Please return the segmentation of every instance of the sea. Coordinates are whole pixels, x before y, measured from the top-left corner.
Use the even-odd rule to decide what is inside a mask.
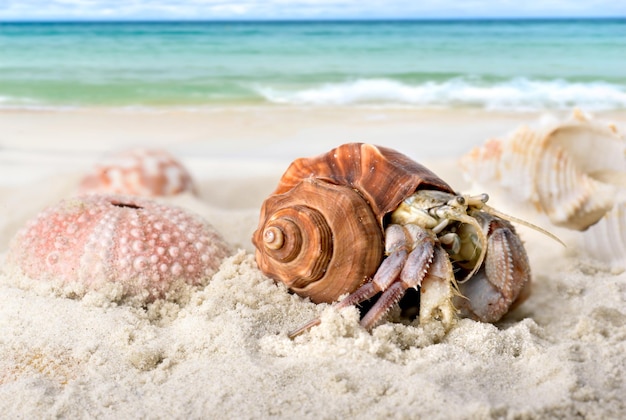
[[[133,107],[189,107],[256,105],[349,106],[381,106],[427,108],[476,108],[489,110],[522,111],[581,108],[588,110],[626,110],[626,19],[400,20],[389,21],[135,22],[0,22],[0,108],[53,108],[94,106]]]

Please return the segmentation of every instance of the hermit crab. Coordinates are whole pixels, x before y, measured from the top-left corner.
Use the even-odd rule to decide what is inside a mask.
[[[257,264],[266,275],[284,283],[294,292],[315,302],[334,302],[346,294],[335,306],[341,308],[358,304],[380,295],[361,320],[362,326],[370,331],[411,287],[419,291],[419,323],[440,322],[449,330],[459,315],[494,323],[529,294],[531,277],[528,258],[522,242],[509,220],[517,221],[488,206],[486,194],[473,196],[459,194],[427,168],[392,149],[359,143],[343,144],[321,156],[297,159],[287,169],[273,194],[263,203],[258,228],[253,235]],[[293,337],[321,322],[316,319],[289,333]]]

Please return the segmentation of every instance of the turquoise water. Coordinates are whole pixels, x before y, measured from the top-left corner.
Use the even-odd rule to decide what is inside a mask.
[[[111,106],[193,106],[231,104],[382,105],[424,107],[469,107],[512,110],[560,109],[578,106],[593,110],[626,109],[626,19],[601,20],[527,20],[326,22],[35,23],[0,23],[0,107]]]

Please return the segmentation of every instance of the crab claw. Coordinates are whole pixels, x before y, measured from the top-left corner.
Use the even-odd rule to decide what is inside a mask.
[[[450,329],[455,323],[457,318],[457,310],[453,304],[453,299],[458,293],[455,288],[456,284],[453,268],[447,253],[439,244],[435,248],[434,258],[426,276],[422,281],[420,292],[420,297],[419,320],[420,325],[424,325],[432,321],[440,322],[446,331]]]
[[[473,215],[483,226],[487,239],[487,251],[483,265],[469,281],[459,285],[459,290],[462,296],[457,296],[454,301],[455,305],[463,316],[486,322],[497,322],[514,306],[522,302],[529,294],[531,277],[528,258],[522,243],[516,233],[514,228],[508,221],[484,212],[477,212]]]

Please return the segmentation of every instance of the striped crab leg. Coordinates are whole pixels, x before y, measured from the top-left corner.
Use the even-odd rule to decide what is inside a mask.
[[[404,227],[396,224],[391,224],[386,230],[386,252],[388,256],[382,263],[371,281],[366,282],[354,292],[335,305],[337,309],[359,304],[381,292],[380,298],[361,320],[361,325],[368,330],[372,329],[380,320],[400,299],[408,288],[418,288],[426,276],[435,255],[435,239],[429,231],[416,225],[412,225]],[[314,326],[319,325],[321,319],[317,318],[289,333],[289,337],[293,338]]]

